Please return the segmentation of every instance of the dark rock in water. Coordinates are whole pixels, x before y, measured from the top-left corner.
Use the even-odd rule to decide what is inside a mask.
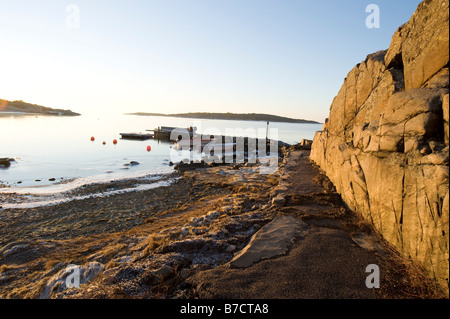
[[[23,181],[18,181],[17,184],[21,184],[22,182]]]
[[[169,166],[173,166],[174,164],[171,160],[169,163]]]
[[[123,164],[123,166],[131,166],[129,165],[133,166],[141,164],[140,163],[136,161],[131,161],[128,163]]]
[[[11,166],[10,160],[9,162],[7,159],[0,159],[0,167],[7,168]]]
[[[37,182],[41,182],[41,180],[39,179],[34,180]]]
[[[49,181],[55,181],[57,179],[53,178],[50,178]]]

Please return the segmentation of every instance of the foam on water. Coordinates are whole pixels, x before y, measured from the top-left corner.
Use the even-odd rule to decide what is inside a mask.
[[[28,186],[22,187],[16,186],[14,187],[0,188],[0,194],[17,194],[44,195],[48,195],[71,191],[86,185],[92,184],[105,183],[129,179],[145,179],[150,180],[159,178],[162,175],[168,175],[174,171],[172,167],[162,167],[158,169],[150,169],[140,170],[133,172],[128,171],[120,172],[116,172],[101,174],[85,177],[76,178],[69,181],[54,184],[39,186]]]
[[[78,195],[72,196],[64,192],[50,192],[38,194],[36,193],[23,193],[18,202],[3,203],[2,205],[3,209],[18,209],[33,208],[56,205],[72,201],[83,200],[91,198],[99,198],[131,192],[142,191],[148,190],[160,187],[165,187],[169,186],[174,182],[180,178],[176,177],[167,179],[161,179],[161,176],[147,176],[141,180],[148,182],[144,184],[138,184],[137,186],[120,189],[115,189],[98,193],[93,193],[85,195]],[[148,183],[149,180],[156,180],[152,183]]]

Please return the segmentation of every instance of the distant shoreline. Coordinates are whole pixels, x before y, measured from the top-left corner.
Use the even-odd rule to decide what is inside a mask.
[[[55,109],[35,104],[28,103],[20,100],[15,101],[11,101],[0,99],[0,116],[23,115],[37,115],[60,116],[78,116],[82,114],[74,112],[70,110],[60,109]]]
[[[315,124],[323,124],[316,121],[300,119],[296,119],[285,117],[267,114],[249,113],[213,113],[203,112],[181,113],[170,114],[156,113],[136,112],[134,113],[125,113],[125,115],[150,116],[170,117],[181,118],[195,118],[199,119],[220,120],[232,120],[255,121],[262,121],[277,122],[292,123]]]
[[[57,114],[47,113],[29,112],[25,112],[19,111],[21,112],[11,111],[0,111],[0,117],[5,116],[3,117],[12,116],[80,116],[78,115],[74,115],[60,114],[62,115]]]

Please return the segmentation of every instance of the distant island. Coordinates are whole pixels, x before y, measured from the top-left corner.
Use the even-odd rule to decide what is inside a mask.
[[[55,109],[25,102],[21,100],[10,101],[2,99],[0,99],[0,116],[2,113],[25,114],[32,114],[64,116],[77,116],[82,115],[73,111],[69,110],[59,109]]]
[[[296,119],[285,117],[267,114],[249,113],[217,113],[201,112],[183,113],[169,114],[155,113],[137,112],[135,113],[126,113],[126,115],[151,116],[173,117],[182,118],[214,119],[215,120],[234,120],[257,121],[282,122],[291,123],[300,123],[319,124],[321,123],[312,120]]]

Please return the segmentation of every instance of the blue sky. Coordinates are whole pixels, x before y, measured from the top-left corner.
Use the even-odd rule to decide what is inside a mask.
[[[323,121],[328,115],[330,105],[349,71],[371,53],[388,48],[393,34],[398,27],[409,20],[420,1],[416,0],[321,0],[313,1],[291,0],[127,0],[76,0],[68,1],[46,0],[0,0],[0,98],[12,100],[19,99],[52,107],[68,108],[83,113],[119,113],[140,111],[167,113],[204,111],[212,112],[265,113]],[[380,7],[380,28],[367,29],[365,22],[368,15],[365,10],[370,3]],[[66,20],[75,12],[66,10],[71,3],[79,8],[79,27],[71,28]]]

